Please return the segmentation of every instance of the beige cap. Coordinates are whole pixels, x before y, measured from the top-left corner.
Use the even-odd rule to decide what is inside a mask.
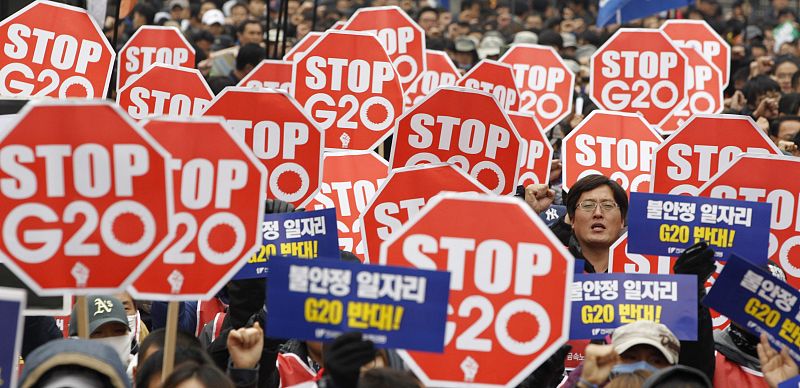
[[[614,331],[612,335],[612,344],[616,353],[621,354],[636,345],[644,344],[653,346],[661,352],[670,364],[677,364],[680,350],[680,343],[675,336],[665,325],[646,320],[642,320],[621,326]]]

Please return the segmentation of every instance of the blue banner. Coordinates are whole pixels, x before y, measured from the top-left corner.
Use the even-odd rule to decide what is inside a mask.
[[[25,300],[25,294],[23,290],[6,288],[0,288],[0,318],[0,332],[4,334],[0,338],[0,387],[16,387],[21,343],[22,337],[23,311]]]
[[[694,4],[694,0],[600,0],[599,7],[598,16],[596,24],[599,28],[614,23],[625,23],[629,21],[650,16],[663,11],[683,7]]]
[[[336,216],[336,208],[302,212],[270,214],[265,214],[262,229],[263,242],[259,250],[249,259],[247,264],[237,273],[233,280],[266,277],[268,269],[267,264],[270,258],[278,256],[305,259],[314,259],[319,257],[336,258],[340,257]]]
[[[790,285],[772,275],[767,268],[760,267],[734,254],[726,264],[707,295],[703,300],[704,304],[724,315],[737,324],[758,335],[762,332],[766,332],[770,342],[777,350],[787,345],[789,352],[796,361],[800,361],[800,303],[797,303],[800,292]]]
[[[707,241],[714,250],[718,260],[725,261],[733,253],[765,262],[768,256],[771,210],[771,204],[736,200],[647,193],[631,193],[628,215],[628,252],[633,253],[664,256],[678,256],[687,248],[699,241]]]
[[[450,276],[448,272],[422,270],[409,268],[369,265],[332,259],[302,260],[274,258],[269,263],[269,271],[267,293],[267,335],[274,338],[292,338],[316,341],[327,341],[345,332],[360,331],[378,347],[407,349],[441,353],[443,349]]]
[[[796,376],[780,383],[777,388],[800,388],[800,376]]]
[[[697,296],[696,277],[692,275],[652,275],[615,273],[616,274],[578,274],[574,276],[571,295],[571,317],[570,339],[598,339],[606,336],[619,326],[640,320],[650,320],[664,324],[681,340],[697,340]]]

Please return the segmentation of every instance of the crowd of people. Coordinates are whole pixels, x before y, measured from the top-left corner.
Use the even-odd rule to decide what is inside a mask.
[[[519,188],[517,195],[539,213],[553,204],[565,204],[568,213],[550,228],[576,258],[585,259],[585,273],[607,273],[610,246],[625,232],[629,197],[615,181],[599,175],[585,177],[564,194],[560,188],[560,140],[595,108],[586,94],[589,77],[589,58],[620,25],[597,27],[598,1],[582,0],[462,0],[457,14],[433,0],[346,0],[324,1],[288,0],[285,31],[277,21],[281,0],[139,0],[129,15],[116,24],[113,16],[106,19],[104,34],[119,47],[143,24],[179,27],[196,50],[196,62],[215,94],[240,81],[264,58],[281,56],[283,38],[288,49],[311,31],[322,31],[347,18],[360,7],[397,5],[425,30],[427,48],[446,51],[463,74],[483,58],[497,59],[513,43],[531,43],[555,47],[576,76],[575,97],[584,99],[583,111],[571,114],[548,133],[555,150],[550,183]],[[162,377],[167,302],[133,300],[128,294],[88,296],[89,339],[64,339],[51,317],[26,317],[22,357],[24,362],[20,387],[288,387],[301,384],[335,387],[422,387],[394,350],[378,349],[358,333],[348,333],[329,343],[265,337],[265,279],[231,281],[213,300],[181,303],[173,372]],[[619,327],[607,342],[588,345],[582,366],[566,372],[563,364],[570,345],[562,347],[520,385],[526,387],[669,387],[773,387],[798,374],[798,366],[784,349],[774,349],[767,340],[734,323],[722,331],[713,331],[709,309],[698,302],[698,341],[679,341],[666,325],[643,320]],[[656,28],[667,18],[703,19],[731,44],[730,82],[725,92],[725,113],[749,115],[786,155],[800,156],[800,27],[797,11],[787,0],[765,2],[698,0],[694,5],[630,22],[624,26]],[[674,264],[674,273],[697,276],[699,302],[705,293],[704,283],[715,270],[713,249],[700,242],[682,254]],[[236,47],[234,68],[226,74],[213,73],[214,54]],[[269,200],[267,212],[292,212],[292,204]],[[69,335],[76,338],[81,317],[74,312],[69,323]],[[769,263],[771,274],[785,281],[785,275],[777,264]],[[343,251],[343,260],[358,260]]]

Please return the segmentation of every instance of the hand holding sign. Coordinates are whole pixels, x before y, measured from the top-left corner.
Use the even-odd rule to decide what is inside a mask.
[[[760,338],[760,342],[757,346],[758,357],[761,364],[761,370],[767,383],[771,387],[776,387],[781,383],[799,374],[798,366],[789,354],[788,348],[782,347],[779,353],[769,343],[766,334],[762,334]]]

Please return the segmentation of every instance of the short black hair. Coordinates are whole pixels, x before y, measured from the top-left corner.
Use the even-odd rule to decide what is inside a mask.
[[[780,126],[783,122],[790,121],[796,121],[800,122],[800,116],[794,115],[789,115],[785,116],[782,116],[771,121],[769,127],[768,131],[770,136],[774,137],[778,137],[779,133]]]
[[[782,55],[776,58],[772,70],[773,75],[776,70],[781,64],[789,62],[795,65],[800,70],[800,61],[795,57],[791,55]],[[793,45],[797,42],[786,42]]]
[[[788,93],[781,96],[778,106],[779,108],[779,113],[785,115],[797,115],[798,111],[800,108],[800,94],[796,93]]]
[[[139,3],[134,6],[133,11],[134,13],[138,13],[144,17],[147,22],[144,24],[150,25],[154,24],[155,17],[156,11],[153,7],[148,4],[144,3]]]
[[[141,343],[139,346],[138,359],[138,365],[143,365],[146,360],[142,358],[152,348],[163,349],[165,341],[165,336],[166,332],[164,328],[159,328],[149,333]],[[187,348],[191,349],[202,350],[202,346],[199,340],[195,337],[178,329],[176,339],[176,348]]]
[[[225,388],[235,388],[234,383],[219,369],[213,365],[205,365],[190,361],[184,363],[175,369],[164,381],[162,387],[165,388],[175,388],[179,386],[184,382],[193,379],[199,380],[204,387]]]
[[[236,58],[236,70],[244,70],[247,65],[250,65],[255,68],[260,62],[266,58],[265,50],[260,45],[251,43],[245,45],[240,48]]]
[[[765,93],[773,91],[780,92],[780,87],[778,83],[770,77],[766,75],[759,75],[747,81],[742,91],[748,104],[754,108],[759,96],[764,95]]]
[[[136,388],[148,388],[151,379],[162,372],[164,355],[164,350],[159,350],[146,360],[143,364],[139,364],[136,372],[135,381]],[[196,349],[176,347],[174,357],[174,364],[176,369],[181,365],[188,362],[199,364],[206,368],[216,367],[214,363],[205,351],[201,349]]]
[[[257,25],[262,31],[262,35],[263,33],[263,25],[259,22],[255,20],[249,19],[248,19],[239,24],[237,28],[237,33],[240,34],[244,33],[246,26],[252,24]]]
[[[576,182],[569,190],[567,194],[565,203],[570,219],[574,219],[579,200],[582,194],[602,186],[608,186],[612,191],[615,202],[618,204],[621,214],[623,220],[626,220],[628,208],[628,197],[626,191],[615,181],[603,175],[597,174],[585,176]]]
[[[398,370],[390,368],[375,368],[366,371],[362,374],[358,383],[358,388],[415,388],[419,387],[419,382],[410,372]]]
[[[791,87],[796,90],[800,84],[800,70],[793,74],[791,81]]]
[[[438,19],[439,14],[439,10],[435,8],[429,6],[425,6],[420,9],[417,14],[417,20],[419,20],[419,18],[423,13],[428,12],[432,12],[436,14],[436,15]]]

